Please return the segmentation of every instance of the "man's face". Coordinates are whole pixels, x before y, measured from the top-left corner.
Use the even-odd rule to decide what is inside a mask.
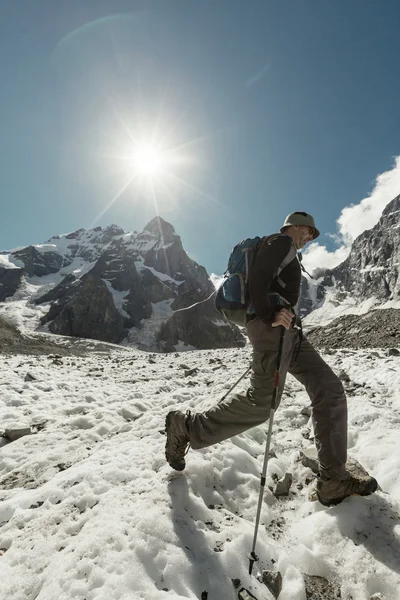
[[[292,238],[296,248],[299,250],[303,248],[308,242],[313,240],[314,233],[314,229],[306,225],[294,225],[292,233]]]

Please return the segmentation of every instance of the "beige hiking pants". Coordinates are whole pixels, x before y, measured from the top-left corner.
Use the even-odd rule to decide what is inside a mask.
[[[285,332],[281,363],[279,386],[275,409],[279,404],[288,371],[304,385],[311,401],[315,440],[321,472],[326,477],[348,478],[344,467],[347,454],[347,406],[345,393],[341,382],[305,337],[300,341],[299,329],[291,328]],[[263,423],[268,420],[271,407],[281,328],[265,324],[257,318],[248,324],[247,332],[253,348],[251,384],[246,394],[234,394],[211,409],[203,413],[192,414],[187,424],[191,448],[197,449],[215,444]]]

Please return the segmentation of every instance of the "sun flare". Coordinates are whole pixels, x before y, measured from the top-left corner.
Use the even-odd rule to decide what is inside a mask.
[[[156,214],[162,211],[180,210],[184,203],[194,204],[200,200],[218,204],[218,200],[202,189],[199,183],[204,172],[203,156],[207,136],[193,135],[193,123],[186,130],[180,117],[163,122],[161,113],[155,117],[153,123],[148,123],[148,119],[130,118],[116,112],[120,127],[114,127],[110,132],[110,144],[103,156],[107,162],[104,167],[110,174],[115,182],[115,190],[110,200],[95,220],[103,216],[121,197],[130,202],[153,206]],[[189,132],[192,127],[192,136]]]
[[[154,178],[160,175],[162,171],[167,165],[167,159],[165,154],[160,148],[155,145],[149,144],[141,144],[134,152],[132,158],[132,167],[139,177]]]

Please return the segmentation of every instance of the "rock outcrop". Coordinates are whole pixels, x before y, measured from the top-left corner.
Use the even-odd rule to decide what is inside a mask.
[[[309,336],[315,344],[323,346],[380,347],[389,347],[393,345],[400,345],[399,323],[400,289],[399,273],[400,267],[400,196],[396,196],[385,208],[379,221],[372,229],[365,231],[354,240],[348,258],[336,267],[328,270],[321,269],[313,273],[314,281],[303,278],[301,291],[300,312],[303,317],[310,315],[305,321],[305,329],[310,329]],[[383,307],[385,310],[373,310]]]

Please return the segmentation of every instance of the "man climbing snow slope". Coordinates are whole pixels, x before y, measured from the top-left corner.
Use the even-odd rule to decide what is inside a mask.
[[[347,402],[342,383],[302,333],[300,320],[295,308],[299,300],[301,277],[301,265],[297,254],[308,242],[316,239],[320,235],[312,216],[304,212],[296,212],[288,215],[279,233],[261,239],[249,271],[248,284],[248,293],[253,310],[246,321],[247,333],[253,348],[251,382],[246,394],[235,394],[203,413],[184,413],[178,410],[169,412],[166,418],[166,459],[172,468],[180,471],[185,468],[185,455],[190,445],[194,450],[212,445],[239,434],[268,420],[272,408],[277,409],[282,394],[286,376],[288,372],[304,385],[311,401],[315,440],[320,468],[315,488],[319,501],[326,506],[336,504],[352,494],[369,495],[377,490],[377,481],[372,477],[355,478],[345,467],[347,455]],[[284,334],[280,357],[280,379],[274,407],[272,407],[275,374],[282,332]]]

